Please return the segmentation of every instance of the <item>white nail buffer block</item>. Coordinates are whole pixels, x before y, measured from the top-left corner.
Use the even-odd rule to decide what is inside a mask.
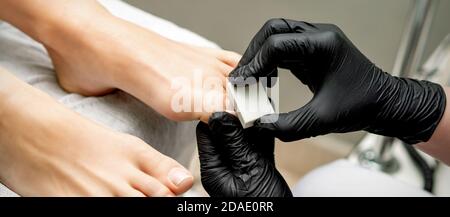
[[[253,84],[241,87],[242,86],[236,86],[228,82],[227,90],[229,95],[234,102],[236,112],[241,123],[244,129],[253,126],[254,121],[261,117],[266,115],[275,113],[273,107],[270,102],[267,94],[265,89],[260,82]]]

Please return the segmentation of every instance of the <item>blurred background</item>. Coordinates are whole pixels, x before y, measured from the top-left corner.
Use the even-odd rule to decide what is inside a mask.
[[[339,26],[361,51],[370,59],[387,72],[392,70],[396,56],[412,5],[413,0],[342,0],[338,1],[324,0],[230,0],[223,1],[216,0],[125,0],[129,3],[153,14],[166,19],[203,36],[225,49],[243,53],[251,39],[267,19],[280,17],[317,23],[333,23]],[[339,158],[346,157],[365,133],[356,132],[347,134],[325,136],[276,146],[277,164],[290,186],[307,172],[316,167]],[[280,111],[288,111],[300,107],[310,99],[311,95],[309,91],[289,73],[280,70],[281,97],[280,102]],[[450,1],[443,0],[439,2],[424,55],[425,60],[450,31]],[[198,171],[196,161],[193,162],[194,171]]]

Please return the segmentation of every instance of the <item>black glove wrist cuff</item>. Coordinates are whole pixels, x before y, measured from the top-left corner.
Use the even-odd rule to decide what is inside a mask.
[[[444,89],[440,85],[427,81],[419,81],[414,79],[391,77],[391,81],[388,82],[390,87],[389,89],[390,93],[386,93],[391,96],[384,100],[385,104],[382,107],[380,114],[367,130],[373,133],[387,136],[396,137],[409,144],[415,144],[421,142],[425,142],[430,139],[438,125],[445,111],[446,103],[446,97]]]

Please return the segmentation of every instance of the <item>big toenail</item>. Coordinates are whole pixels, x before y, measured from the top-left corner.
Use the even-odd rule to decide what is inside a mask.
[[[174,168],[169,172],[168,176],[169,180],[175,185],[178,186],[185,181],[193,178],[191,174],[187,171],[185,169],[179,168]]]

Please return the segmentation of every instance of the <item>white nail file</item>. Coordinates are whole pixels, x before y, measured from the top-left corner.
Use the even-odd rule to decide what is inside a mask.
[[[255,120],[264,116],[275,113],[272,105],[269,100],[266,90],[260,82],[244,86],[236,86],[227,81],[227,91],[229,96],[234,103],[236,112],[241,123],[244,129],[253,126]]]

